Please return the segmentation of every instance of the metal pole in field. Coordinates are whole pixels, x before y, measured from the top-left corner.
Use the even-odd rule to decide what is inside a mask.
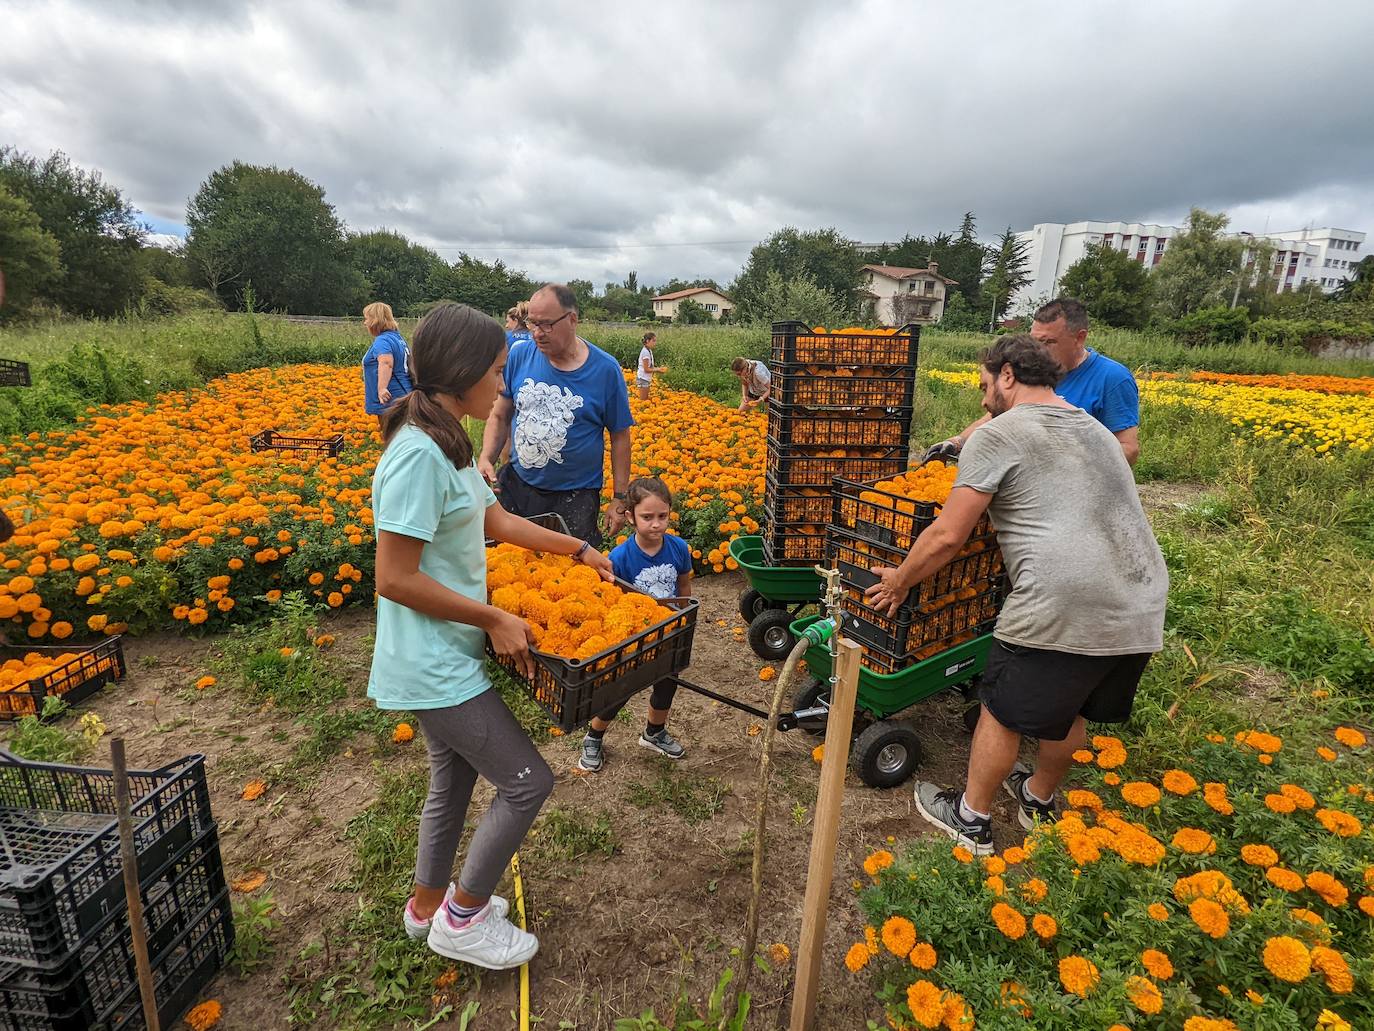
[[[838,657],[835,663],[836,682],[830,703],[814,821],[790,1023],[790,1031],[811,1031],[814,1022],[826,926],[827,906],[833,877],[834,857],[841,813],[844,779],[848,761],[859,671],[860,647],[846,638],[838,641]]]
[[[124,743],[123,737],[114,737],[111,742],[111,757],[124,883],[132,942],[145,1020],[148,1031],[161,1031],[149,958],[138,875]]]

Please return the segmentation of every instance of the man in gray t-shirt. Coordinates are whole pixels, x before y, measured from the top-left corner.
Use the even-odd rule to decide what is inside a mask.
[[[998,618],[980,694],[983,707],[974,738],[965,792],[917,783],[915,804],[924,817],[979,855],[992,853],[991,806],[1000,782],[1019,804],[1021,825],[1055,818],[1053,798],[1077,750],[1086,743],[1086,721],[1123,722],[1129,717],[1137,685],[1151,654],[1161,649],[1168,574],[1118,440],[1092,416],[1057,397],[1053,388],[1063,373],[1043,345],[1028,336],[1005,337],[984,354],[980,370],[984,407],[993,418],[963,448],[957,480],[940,516],[921,534],[900,568],[875,567],[882,580],[867,591],[871,605],[894,615],[910,590],[954,558],[985,511],[996,529],[1012,590]],[[1016,761],[1022,735],[1040,740],[1038,760],[1034,772]]]

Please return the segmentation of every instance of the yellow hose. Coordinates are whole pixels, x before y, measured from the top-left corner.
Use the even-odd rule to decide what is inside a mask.
[[[514,884],[515,907],[518,925],[523,931],[527,926],[522,877],[521,879],[518,853],[511,857],[511,867]],[[519,1027],[520,1031],[529,1031],[530,1026],[529,987],[529,968],[527,962],[520,967],[520,1016]]]

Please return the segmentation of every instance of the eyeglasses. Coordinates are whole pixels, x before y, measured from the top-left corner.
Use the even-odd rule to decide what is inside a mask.
[[[570,310],[557,319],[546,322],[537,321],[532,319],[526,319],[526,325],[531,333],[546,333],[574,313]]]

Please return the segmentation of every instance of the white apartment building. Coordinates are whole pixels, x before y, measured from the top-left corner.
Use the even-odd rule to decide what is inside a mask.
[[[1028,245],[1027,254],[1032,281],[1012,298],[1011,312],[1019,314],[1039,299],[1056,295],[1060,278],[1068,268],[1084,256],[1089,244],[1101,244],[1121,250],[1149,268],[1158,264],[1172,238],[1181,232],[1181,227],[1141,223],[1084,221],[1070,224],[1042,223],[1016,235]],[[1334,291],[1349,277],[1364,254],[1365,233],[1332,228],[1322,228],[1263,234],[1274,250],[1276,289],[1280,292],[1292,290],[1309,281],[1317,281],[1326,292]],[[1231,236],[1248,241],[1257,239],[1253,234],[1242,232]]]

